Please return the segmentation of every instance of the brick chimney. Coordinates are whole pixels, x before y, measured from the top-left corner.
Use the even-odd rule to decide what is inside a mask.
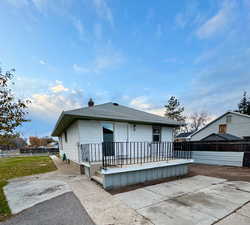
[[[94,106],[94,102],[91,97],[88,102],[88,107],[93,107]]]

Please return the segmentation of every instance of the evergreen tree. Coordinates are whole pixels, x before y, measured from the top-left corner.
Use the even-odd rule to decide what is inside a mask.
[[[243,114],[245,114],[250,115],[250,99],[248,99],[247,94],[247,93],[248,92],[244,91],[242,99],[241,99],[239,104],[238,105],[238,110],[235,111]]]
[[[169,104],[165,105],[165,116],[171,119],[172,119],[183,122],[185,121],[186,117],[181,114],[184,112],[184,107],[182,106],[180,106],[180,102],[179,101],[176,97],[172,96],[168,101],[168,103]]]

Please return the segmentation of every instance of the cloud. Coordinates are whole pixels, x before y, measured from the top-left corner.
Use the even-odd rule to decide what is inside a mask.
[[[39,63],[43,65],[45,65],[47,63],[43,60],[39,60]]]
[[[246,46],[241,41],[233,48],[231,42],[234,42],[234,38],[228,42],[227,38],[222,41],[226,44],[223,48],[219,48],[218,51],[212,52],[212,58],[203,58],[202,65],[197,65],[198,69],[192,74],[192,81],[190,89],[186,89],[183,95],[184,103],[190,111],[207,111],[213,114],[217,114],[217,115],[229,110],[235,110],[244,90],[250,93],[250,72],[245,69],[250,67],[250,52],[241,46]],[[240,34],[234,34],[237,36]]]
[[[159,107],[161,108],[155,108],[147,110],[146,111],[146,112],[154,114],[160,116],[164,116],[165,110],[165,108],[163,107]]]
[[[198,38],[203,39],[212,37],[217,34],[222,32],[230,23],[232,21],[235,5],[234,1],[224,1],[220,10],[214,16],[209,19],[203,24],[199,27],[196,33],[198,37]]]
[[[61,84],[60,83],[56,84],[56,85],[51,87],[50,90],[55,93],[65,92],[69,90],[70,89],[65,87]]]
[[[164,116],[164,111],[165,111],[164,107],[158,107],[151,104],[149,98],[145,96],[138,96],[140,97],[136,97],[131,100],[130,99],[129,106],[137,109],[140,110],[157,115],[162,116]]]
[[[73,89],[65,87],[63,85],[61,81],[56,80],[54,85],[52,86],[47,87],[47,91],[40,92],[36,93],[33,93],[29,99],[31,100],[31,104],[29,108],[30,108],[31,116],[40,119],[57,119],[60,113],[64,110],[68,110],[72,109],[79,108],[83,105],[83,90],[79,89]]]
[[[70,98],[70,96],[66,96],[55,94],[33,94],[31,98],[31,102],[30,109],[32,115],[41,119],[57,119],[60,114],[63,110],[68,110],[77,108],[82,107],[80,103]]]
[[[129,105],[135,108],[142,110],[146,110],[152,108],[152,106],[149,102],[148,104],[148,98],[144,96],[141,96],[137,97],[133,99],[130,101]]]
[[[98,16],[103,19],[109,22],[112,27],[114,27],[114,21],[112,12],[106,1],[107,0],[93,0],[94,6],[96,10]]]
[[[77,64],[73,64],[73,70],[76,72],[81,73],[85,73],[92,72],[87,68],[86,68],[83,66],[81,66]]]
[[[73,68],[76,72],[83,73],[100,73],[106,70],[114,69],[115,68],[120,65],[124,62],[124,58],[123,57],[120,53],[116,52],[109,52],[108,54],[100,55],[96,57],[93,61],[88,63],[88,64],[83,65],[73,64]]]

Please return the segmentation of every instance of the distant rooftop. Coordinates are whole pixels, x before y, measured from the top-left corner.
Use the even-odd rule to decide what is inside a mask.
[[[224,141],[224,140],[227,141],[232,141],[243,140],[239,137],[228,133],[213,133],[209,135],[201,140],[202,141],[221,141],[219,140]]]
[[[179,134],[175,137],[178,138],[185,138],[190,136],[193,132],[184,132]]]

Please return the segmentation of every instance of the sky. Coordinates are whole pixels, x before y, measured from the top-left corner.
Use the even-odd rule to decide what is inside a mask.
[[[226,111],[235,109],[244,91],[250,91],[250,0],[182,0],[178,1],[152,0],[18,0],[0,0],[0,7],[0,67],[4,70],[16,68],[14,92],[17,97],[31,100],[28,117],[32,121],[23,125],[19,130],[26,138],[31,135],[42,136],[50,135],[58,117],[62,111],[86,106],[90,96],[94,99],[95,105],[111,101],[160,115],[164,115],[164,106],[171,95],[176,96],[185,107],[185,114],[189,115],[194,112],[206,112],[212,117],[218,116]]]

